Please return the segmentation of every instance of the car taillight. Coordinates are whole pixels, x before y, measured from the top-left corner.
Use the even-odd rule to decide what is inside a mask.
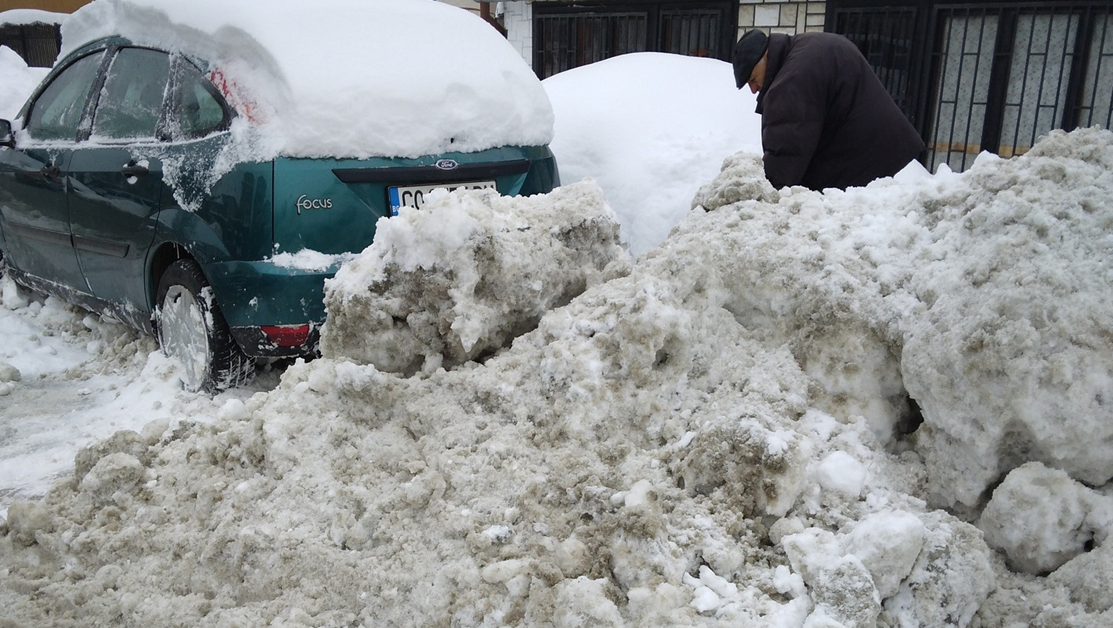
[[[278,347],[296,347],[304,345],[309,336],[310,326],[307,324],[299,325],[285,325],[261,326],[261,329],[268,339]]]

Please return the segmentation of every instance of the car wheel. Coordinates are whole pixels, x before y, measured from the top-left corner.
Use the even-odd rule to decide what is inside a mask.
[[[248,383],[254,376],[255,360],[244,353],[232,336],[229,327],[213,297],[211,288],[199,265],[191,260],[179,260],[170,266],[160,280],[157,296],[156,327],[160,347],[165,355],[179,364],[183,387],[192,392],[200,391],[213,392]]]

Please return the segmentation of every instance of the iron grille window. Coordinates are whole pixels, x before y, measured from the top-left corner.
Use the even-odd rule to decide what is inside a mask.
[[[1038,137],[1058,127],[1064,117],[1069,82],[1080,18],[1078,13],[1044,14],[1034,13],[1008,17],[1014,29],[1008,86],[1005,94],[1003,123],[997,138],[999,155],[1006,157],[1028,150]]]
[[[1054,129],[1099,124],[1108,128],[1111,120],[1110,102],[1113,97],[1113,35],[1109,30],[1111,7],[1091,4],[1062,4],[1014,5],[973,8],[941,7],[936,16],[940,37],[932,62],[938,87],[934,104],[927,165],[933,169],[942,162],[957,170],[965,170],[980,151],[987,150],[1005,157],[1026,153],[1040,136]]]
[[[1107,0],[1042,0],[1026,2],[962,2],[936,3],[931,0],[905,0],[896,7],[871,0],[831,0],[826,24],[857,43],[897,102],[926,140],[925,166],[934,171],[942,163],[957,171],[966,170],[980,151],[991,151],[1006,157],[1025,153],[1041,136],[1054,129],[1113,124],[1113,5]]]
[[[737,25],[737,0],[711,0],[703,2],[615,2],[576,4],[541,2],[533,3],[534,39],[534,70],[542,79],[562,71],[630,52],[659,51],[695,56],[705,56],[728,60],[734,43]]]
[[[999,14],[982,9],[952,13],[943,20],[942,34],[934,63],[938,66],[935,92],[936,99],[932,141],[928,145],[928,166],[932,171],[940,163],[947,163],[953,170],[965,170],[967,156],[980,152],[989,103],[990,83],[994,59],[994,49],[999,23]]]
[[[1103,15],[1095,15],[1084,37],[1081,47],[1086,53],[1085,69],[1081,71],[1081,90],[1077,126],[1084,127],[1099,125],[1107,129],[1113,128],[1113,13],[1107,12]]]
[[[670,9],[661,11],[661,51],[691,56],[722,58],[726,56],[722,47],[721,33],[723,16],[719,10],[689,10]]]

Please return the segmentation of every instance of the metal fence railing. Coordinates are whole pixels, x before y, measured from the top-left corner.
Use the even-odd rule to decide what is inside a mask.
[[[725,18],[721,10],[709,9],[697,10],[675,9],[662,9],[660,16],[660,51],[692,56],[719,58],[729,58],[729,54],[724,48],[721,35]]]
[[[1080,76],[1080,92],[1078,96],[1077,117],[1075,123],[1080,127],[1102,126],[1107,129],[1113,128],[1113,9],[1109,9],[1103,14],[1095,14],[1080,43],[1081,48],[1086,56],[1082,68],[1074,73]]]

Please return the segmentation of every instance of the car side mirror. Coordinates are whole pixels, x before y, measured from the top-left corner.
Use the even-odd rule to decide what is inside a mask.
[[[0,118],[0,147],[4,147],[15,148],[15,139],[12,128],[11,122]]]

